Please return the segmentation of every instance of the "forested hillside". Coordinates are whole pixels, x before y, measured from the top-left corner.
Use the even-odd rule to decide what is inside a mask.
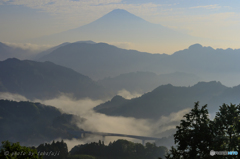
[[[210,112],[218,109],[218,106],[222,104],[222,102],[237,102],[236,96],[232,93],[233,91],[237,92],[239,87],[230,88],[223,85],[219,82],[214,81],[210,82],[200,82],[193,86],[189,87],[177,87],[170,84],[160,86],[148,93],[143,94],[141,97],[135,98],[128,100],[119,97],[115,97],[110,101],[101,104],[94,108],[97,112],[103,113],[108,115],[141,118],[146,118],[157,119],[164,115],[166,116],[173,112],[177,112],[187,108],[191,108],[191,106],[194,102],[199,101],[202,103],[208,103]]]
[[[25,102],[18,102],[6,100],[0,100],[0,141],[8,140],[12,142],[19,142],[25,145],[34,145],[42,143],[44,141],[50,142],[51,141],[59,138],[70,139],[73,137],[66,131],[71,130],[82,130],[77,127],[77,125],[72,121],[77,120],[79,124],[81,120],[82,121],[85,119],[69,114],[65,114],[56,108],[51,106],[47,106],[39,103]]]
[[[71,69],[61,66],[55,64],[51,62],[38,62],[27,60],[22,61],[14,58],[3,61],[0,61],[0,91],[3,92],[16,93],[24,96],[30,99],[50,99],[58,96],[62,93],[66,94],[70,94],[77,98],[84,98],[88,97],[94,99],[106,98],[107,94],[106,90],[101,86],[96,83],[88,77],[77,72]]]

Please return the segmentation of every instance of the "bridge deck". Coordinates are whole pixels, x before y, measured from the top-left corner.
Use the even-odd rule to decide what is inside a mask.
[[[84,131],[69,131],[70,134],[78,135],[85,134],[92,134],[102,136],[114,136],[127,137],[139,139],[144,140],[158,140],[162,138],[150,137],[142,136],[130,135],[124,134],[110,133],[100,132]]]

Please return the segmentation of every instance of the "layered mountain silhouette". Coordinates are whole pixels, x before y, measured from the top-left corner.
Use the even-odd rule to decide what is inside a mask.
[[[30,42],[37,43],[42,43],[46,44],[53,43],[57,44],[66,41],[72,42],[82,40],[86,40],[90,39],[94,41],[115,42],[124,42],[133,43],[139,45],[139,47],[146,45],[159,46],[159,53],[164,53],[164,50],[171,48],[174,44],[174,47],[182,48],[188,46],[193,43],[200,42],[198,38],[194,37],[175,31],[174,30],[163,26],[159,24],[154,24],[147,21],[125,10],[121,9],[115,9],[102,17],[90,23],[80,27],[52,35],[46,36],[32,40]]]
[[[104,78],[110,76],[116,76],[123,73],[133,72],[143,70],[148,67],[151,63],[159,61],[160,58],[168,55],[152,54],[140,52],[133,50],[127,50],[118,48],[112,45],[109,45],[105,43],[90,44],[86,43],[72,43],[61,47],[57,49],[39,59],[39,61],[50,61],[63,66],[74,69],[76,71],[86,75],[94,79],[99,79]]]
[[[68,135],[67,131],[72,130],[80,131],[81,130],[74,121],[78,121],[78,124],[82,123],[86,119],[73,115],[60,113],[62,112],[56,108],[51,106],[47,106],[39,103],[27,102],[18,102],[6,100],[0,100],[0,140],[2,141],[19,142],[24,145],[36,145],[40,144],[44,142],[49,142],[60,138],[65,139],[71,139],[74,137],[69,134]]]
[[[96,81],[99,83],[109,90],[113,91],[116,95],[119,90],[124,89],[130,92],[135,93],[133,92],[143,93],[151,91],[161,85],[169,84],[169,83],[175,86],[187,86],[191,85],[191,86],[199,82],[200,81],[202,81],[201,78],[193,74],[189,74],[180,72],[178,72],[167,74],[162,74],[158,75],[154,73],[150,72],[132,72],[130,73],[122,74],[118,76],[110,78],[111,77]]]
[[[60,93],[70,94],[77,98],[84,98],[88,97],[93,99],[97,99],[106,97],[106,93],[104,88],[96,83],[86,76],[76,72],[71,69],[60,66],[50,62],[38,62],[27,60],[21,61],[15,58],[13,58],[0,62],[0,91],[3,92],[17,93],[26,97],[29,99],[48,99],[56,97],[62,94]]]
[[[240,57],[240,49],[235,50],[231,49],[214,49],[210,47],[204,47],[199,44],[195,44],[186,49],[178,51],[171,55],[161,54],[153,54],[131,50],[121,49],[111,45],[104,43],[89,44],[85,43],[73,43],[60,47],[57,49],[39,59],[41,61],[50,61],[63,66],[69,67],[94,79],[97,80],[109,77],[114,77],[122,74],[139,71],[152,72],[158,74],[167,74],[176,72],[180,72],[194,74],[207,81],[216,80],[221,81],[225,84],[233,86],[239,84],[238,80],[234,80],[239,78],[239,71],[240,63],[237,61]],[[229,80],[230,75],[233,79]]]
[[[60,47],[70,44],[69,42],[66,42],[61,44],[46,50],[39,53],[35,56],[32,57],[33,60],[37,60],[42,57],[49,54],[50,53],[55,50],[59,48]],[[91,41],[78,41],[73,43],[82,43],[93,44],[97,44],[95,42]]]
[[[179,87],[173,86],[169,84],[160,86],[155,89],[151,92],[145,94],[140,97],[129,100],[123,98],[118,96],[114,97],[111,101],[101,104],[94,108],[97,112],[103,113],[108,115],[141,118],[157,119],[163,115],[168,115],[173,112],[177,112],[184,109],[189,108],[193,108],[195,102],[200,101],[200,105],[208,104],[208,108],[210,112],[217,111],[222,103],[233,103],[238,104],[240,103],[240,99],[238,98],[240,94],[240,86],[230,88],[223,85],[219,82],[211,81],[213,82],[200,82],[193,86],[189,87]]]

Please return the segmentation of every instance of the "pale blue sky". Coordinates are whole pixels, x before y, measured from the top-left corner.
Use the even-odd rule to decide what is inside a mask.
[[[229,1],[223,0],[153,0],[149,1],[143,0],[0,0],[0,42],[21,43],[21,40],[26,39],[39,37],[60,32],[78,27],[91,22],[99,18],[112,10],[117,8],[124,9],[152,23],[157,23],[188,34],[194,36],[219,40],[226,40],[222,43],[216,43],[208,44],[215,48],[239,48],[240,40],[240,0],[234,0]]]

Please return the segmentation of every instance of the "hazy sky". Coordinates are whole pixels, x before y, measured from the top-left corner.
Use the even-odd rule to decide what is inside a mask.
[[[56,33],[75,28],[91,22],[101,17],[114,9],[124,9],[150,22],[160,24],[174,29],[181,32],[194,36],[212,39],[213,40],[223,40],[226,42],[218,43],[211,43],[210,45],[215,48],[239,48],[240,40],[240,0],[234,0],[229,1],[223,0],[152,0],[150,1],[144,0],[66,0],[0,0],[0,41],[3,42],[18,43],[24,39],[34,38]]]

